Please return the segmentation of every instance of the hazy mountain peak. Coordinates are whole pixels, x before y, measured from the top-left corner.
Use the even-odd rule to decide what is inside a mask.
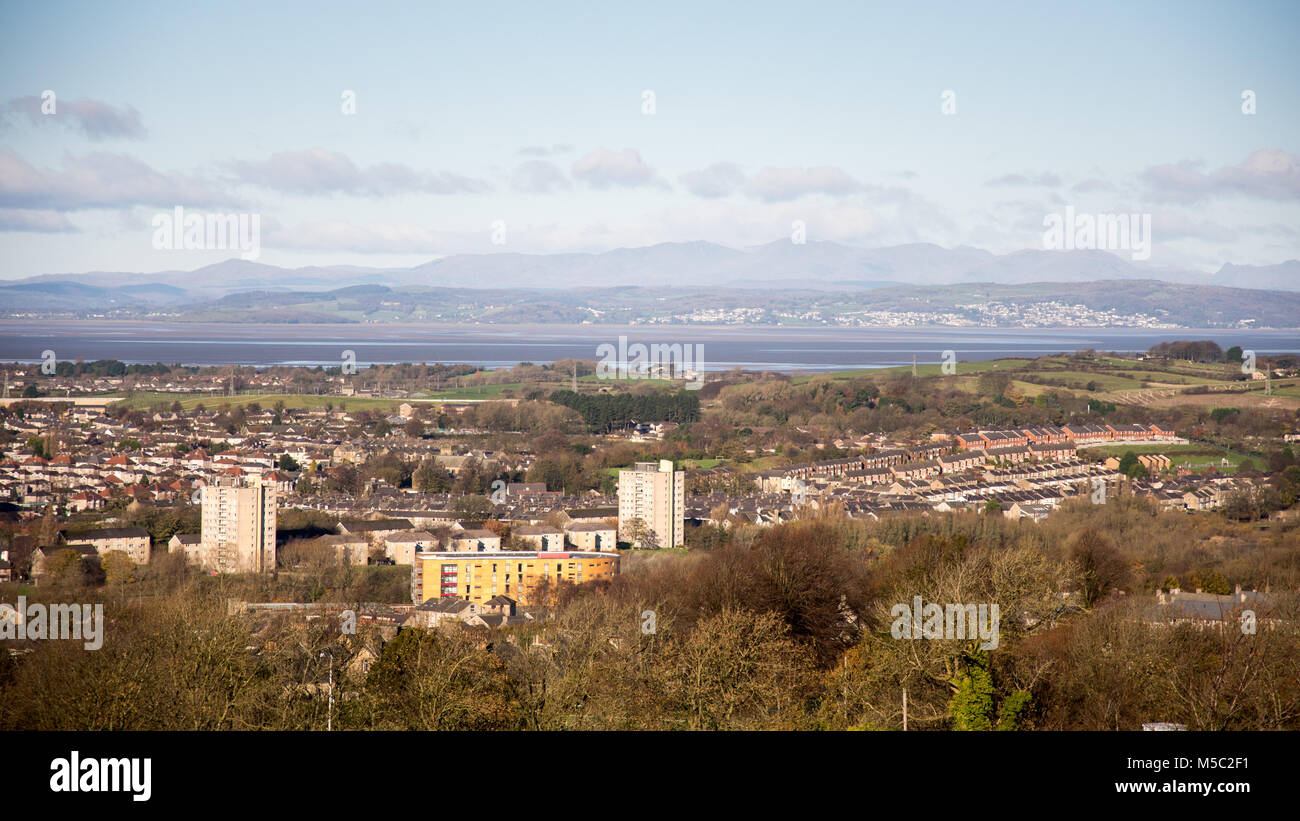
[[[865,249],[822,239],[799,243],[783,239],[741,250],[706,241],[673,242],[594,253],[525,253],[513,251],[450,255],[407,268],[368,268],[356,266],[317,266],[289,269],[236,257],[191,271],[169,271],[152,274],[120,272],[44,275],[17,281],[10,285],[57,281],[107,288],[161,284],[183,289],[194,298],[220,297],[228,293],[258,289],[321,291],[356,285],[387,286],[419,285],[465,288],[593,288],[627,285],[650,287],[718,287],[743,284],[747,287],[785,288],[796,282],[810,288],[875,287],[890,283],[935,286],[983,282],[1003,284],[1153,279],[1172,282],[1300,291],[1300,261],[1290,260],[1273,266],[1225,265],[1214,275],[1136,263],[1121,255],[1099,250],[1052,251],[1032,248],[999,255],[969,245],[950,248],[926,242]]]

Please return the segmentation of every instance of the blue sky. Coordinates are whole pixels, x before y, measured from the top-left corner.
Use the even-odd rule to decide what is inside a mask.
[[[3,4],[0,43],[0,278],[73,271],[191,269],[232,255],[221,251],[156,250],[151,217],[180,205],[192,211],[258,213],[262,221],[262,262],[283,265],[410,265],[450,253],[595,251],[667,241],[709,240],[737,248],[788,238],[795,219],[806,223],[808,238],[870,247],[921,241],[1008,251],[1042,246],[1044,215],[1064,211],[1152,214],[1154,248],[1149,265],[1215,270],[1224,262],[1271,264],[1300,256],[1300,3],[1055,3],[562,4],[227,3],[201,6],[175,3]],[[43,91],[55,91],[56,113],[39,111]],[[1242,92],[1254,91],[1256,114],[1242,114]],[[341,112],[344,90],[356,94],[356,114]],[[942,113],[943,92],[954,92],[955,114]],[[505,224],[505,245],[491,243],[497,222]],[[645,91],[654,93],[654,113],[642,112]]]

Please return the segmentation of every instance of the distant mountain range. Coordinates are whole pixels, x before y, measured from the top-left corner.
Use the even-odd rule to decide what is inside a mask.
[[[762,317],[745,321],[815,324],[879,311],[912,312],[923,321],[953,311],[978,321],[980,302],[1001,301],[1015,304],[1005,323],[1056,311],[1066,304],[1117,315],[1121,324],[1167,323],[1187,327],[1300,327],[1300,260],[1269,266],[1225,265],[1215,274],[1147,267],[1106,252],[1026,250],[999,256],[978,248],[915,244],[864,250],[829,242],[791,243],[783,240],[741,251],[706,242],[671,243],[592,254],[537,255],[508,253],[451,256],[408,268],[324,267],[284,268],[235,258],[192,271],[55,273],[0,283],[0,313],[11,316],[100,316],[247,322],[471,321],[480,322],[635,322],[699,316],[701,311],[728,312],[726,322],[748,309],[760,309]]]
[[[1185,284],[1300,291],[1300,260],[1268,266],[1226,265],[1214,274],[1137,264],[1109,252],[1025,250],[1002,255],[967,246],[950,249],[931,244],[910,244],[869,250],[830,242],[795,243],[778,241],[740,251],[708,242],[669,243],[590,254],[522,254],[510,252],[454,255],[407,268],[371,268],[352,266],[309,267],[289,269],[234,258],[193,271],[172,270],[154,273],[104,272],[41,275],[0,284],[0,289],[56,282],[70,282],[113,290],[112,298],[136,297],[164,304],[172,298],[208,298],[246,290],[318,290],[365,284],[390,286],[540,288],[729,286],[751,288],[785,288],[796,282],[802,288],[836,290],[897,285],[951,285],[967,283],[1022,284],[1037,282],[1085,282],[1103,280],[1158,280]],[[184,296],[161,290],[121,293],[113,289],[141,285],[164,285],[184,291]]]
[[[1300,291],[1300,261],[1290,260],[1283,263],[1269,266],[1257,266],[1225,264],[1214,276],[1214,283],[1238,287],[1295,291]]]

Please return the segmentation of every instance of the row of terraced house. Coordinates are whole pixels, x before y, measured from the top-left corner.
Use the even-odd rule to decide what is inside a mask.
[[[1032,445],[1071,443],[1075,445],[1114,442],[1169,441],[1177,438],[1174,431],[1157,425],[1074,425],[973,431],[956,434],[953,438],[959,450],[987,450],[1008,447],[1028,447]]]

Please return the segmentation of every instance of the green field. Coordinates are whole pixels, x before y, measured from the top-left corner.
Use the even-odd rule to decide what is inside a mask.
[[[1182,385],[1190,387],[1200,385],[1233,384],[1230,380],[1183,374],[1155,373],[1153,378],[1146,378],[1147,383],[1173,384]]]
[[[1122,457],[1124,453],[1132,451],[1137,454],[1162,454],[1168,456],[1175,467],[1187,464],[1194,468],[1211,466],[1225,470],[1236,468],[1247,456],[1231,452],[1225,449],[1205,444],[1192,443],[1190,444],[1169,444],[1094,446],[1080,449],[1081,453]],[[1231,464],[1231,468],[1223,466],[1220,461],[1226,457]]]
[[[571,382],[520,382],[459,387],[420,395],[423,397],[452,400],[481,399],[489,399],[500,396],[503,391],[511,390],[517,398],[533,390],[541,390],[548,394],[554,391],[571,389]],[[603,384],[625,389],[637,385],[649,385],[657,387],[670,387],[683,384],[679,381],[654,379],[620,380],[597,379],[593,373],[578,378],[578,382],[584,385]]]
[[[1037,368],[1026,373],[1049,379],[1057,379],[1085,384],[1095,381],[1099,391],[1140,390],[1150,383],[1187,386],[1223,384],[1224,380],[1171,372],[1127,368],[1113,372],[1095,372],[1062,368]]]
[[[1124,401],[1125,392],[1164,389],[1144,387],[1149,384],[1187,386],[1233,384],[1210,374],[1232,374],[1222,366],[1197,366],[1186,363],[1169,363],[1158,368],[1153,363],[1111,358],[1095,360],[1116,370],[1096,372],[1077,369],[1077,363],[1067,357],[1055,356],[1036,359],[1010,358],[979,362],[957,362],[954,386],[966,392],[978,393],[977,376],[998,371],[1010,373],[1015,389],[1031,398],[1046,390],[1081,391],[1072,388],[1042,385],[1015,378],[1022,375],[1082,384],[1097,383],[1097,394],[1106,394],[1114,401]],[[319,408],[329,403],[356,409],[396,409],[404,400],[294,394],[268,394],[228,397],[210,394],[179,394],[140,392],[128,395],[123,401],[131,408],[147,408],[161,403],[169,406],[178,399],[187,411],[200,404],[213,409],[221,404],[244,405],[256,402],[270,408],[278,399],[291,408]],[[546,392],[568,388],[570,383],[515,382],[457,387],[439,391],[413,394],[410,401],[456,401],[501,399],[506,390],[516,399],[538,388]],[[795,376],[792,380],[796,385],[823,378],[839,381],[897,376],[912,373],[911,364],[887,368],[847,370]],[[658,387],[672,387],[681,383],[671,380],[598,380],[594,373],[578,378],[585,385],[611,383],[611,387],[626,388],[643,382]],[[1272,392],[1279,397],[1300,398],[1300,383],[1295,380],[1277,380]],[[916,365],[917,376],[941,376],[941,365],[935,363]],[[1250,386],[1262,393],[1261,383]]]
[[[1041,385],[1016,379],[1012,379],[1010,385],[1027,397],[1035,397],[1040,394],[1051,390],[1068,391],[1068,389]],[[975,393],[978,389],[977,384],[971,380],[969,390]]]
[[[698,460],[690,459],[682,461],[681,466],[685,468],[706,469],[710,469],[729,460],[722,458],[707,458]]]
[[[835,380],[846,380],[866,378],[884,375],[889,376],[913,372],[911,365],[884,368],[836,371],[798,376],[791,381],[795,384],[800,384],[822,376],[829,376]],[[1001,359],[985,362],[956,362],[956,375],[978,374],[992,371],[1021,369],[1034,360],[1027,359]],[[942,365],[937,363],[925,364],[918,362],[916,372],[918,376],[935,376],[942,375]]]
[[[186,411],[192,410],[200,404],[210,411],[224,405],[236,406],[258,404],[265,409],[273,408],[277,401],[282,401],[286,408],[322,408],[331,403],[334,408],[395,410],[405,400],[306,394],[251,394],[232,396],[208,394],[188,394],[141,392],[128,395],[121,401],[131,408],[145,409],[161,404],[169,407],[178,400]]]
[[[1136,389],[1141,389],[1144,379],[1133,379],[1115,374],[1061,369],[1046,369],[1040,370],[1026,371],[1028,375],[1036,376],[1047,379],[1057,379],[1069,382],[1077,382],[1085,385],[1090,382],[1095,382],[1098,386],[1098,391]]]
[[[488,399],[500,397],[504,390],[511,390],[517,393],[524,387],[524,383],[501,383],[448,389],[441,391],[422,393],[419,398],[445,399],[449,400]]]
[[[504,383],[451,389],[412,395],[409,399],[389,399],[366,397],[347,397],[336,395],[294,394],[244,394],[231,397],[217,394],[138,392],[125,396],[123,400],[131,408],[148,408],[161,403],[169,407],[178,400],[187,411],[201,403],[208,409],[213,409],[223,404],[236,405],[260,404],[264,408],[272,408],[277,401],[283,401],[287,408],[320,408],[332,403],[335,408],[345,407],[351,409],[396,409],[404,402],[427,404],[431,400],[488,400],[501,397],[503,390],[510,389],[520,393],[523,383]]]
[[[1138,361],[1111,357],[1104,357],[1096,360],[1098,363],[1128,370],[1144,370],[1153,373],[1172,373],[1207,379],[1211,381],[1220,381],[1233,378],[1237,364],[1197,363],[1176,360],[1164,362],[1153,360]]]
[[[647,384],[659,387],[678,385],[684,384],[684,380],[658,379],[613,379],[601,376],[595,373],[591,373],[578,377],[577,382],[587,384],[599,384],[612,383],[628,385],[637,384]],[[549,387],[554,390],[572,388],[568,382],[563,385],[555,385]]]
[[[1078,393],[1081,389],[1038,384],[1014,377],[1021,375],[1081,384],[1096,383],[1096,394],[1143,390],[1149,384],[1188,386],[1225,384],[1232,374],[1225,366],[1184,366],[1178,362],[1158,366],[1152,363],[1112,358],[1095,360],[1105,369],[1096,372],[1080,369],[1075,361],[1062,355],[1035,359],[1013,358],[979,362],[957,362],[956,375],[971,377],[990,372],[1009,371],[1013,376],[1013,385],[1030,398],[1046,390],[1064,390]],[[912,372],[911,364],[889,368],[837,371],[824,374],[798,376],[792,381],[797,384],[827,375],[836,381],[906,374]],[[916,369],[917,376],[942,376],[941,364],[917,364]],[[978,391],[975,379],[969,378],[956,383],[961,389],[973,393]],[[1289,389],[1274,390],[1281,395],[1292,395]]]

